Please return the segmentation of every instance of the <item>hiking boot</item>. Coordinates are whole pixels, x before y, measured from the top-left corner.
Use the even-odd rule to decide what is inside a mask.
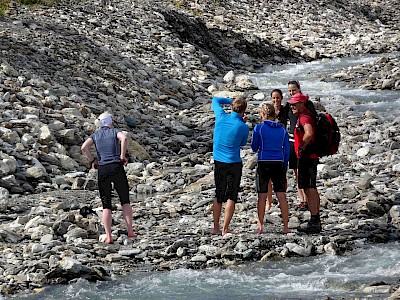
[[[301,211],[306,211],[308,210],[308,206],[307,202],[302,202],[297,206],[296,210]]]
[[[301,226],[296,229],[300,232],[303,232],[307,234],[316,234],[320,233],[322,228],[320,223],[314,223],[308,222],[306,226]]]
[[[307,234],[316,234],[321,232],[322,230],[322,228],[320,220],[319,215],[315,215],[317,216],[312,216],[310,220],[307,224],[306,226],[300,226],[298,229],[299,232],[303,232]]]

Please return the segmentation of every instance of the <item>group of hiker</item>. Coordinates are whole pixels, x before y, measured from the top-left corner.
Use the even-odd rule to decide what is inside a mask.
[[[288,87],[290,98],[285,106],[282,105],[283,95],[281,89],[274,89],[271,93],[271,102],[263,102],[260,106],[261,123],[256,125],[252,134],[251,147],[253,151],[258,153],[256,176],[256,188],[258,195],[258,225],[257,232],[262,233],[263,229],[266,206],[270,209],[272,204],[272,188],[276,194],[281,212],[284,234],[289,232],[288,224],[289,214],[288,203],[286,197],[287,182],[286,175],[288,167],[294,170],[300,201],[298,209],[310,211],[311,217],[306,226],[297,229],[311,234],[321,232],[320,209],[320,198],[316,186],[318,156],[314,147],[316,128],[315,109],[308,97],[301,92],[299,81],[288,81]],[[246,99],[238,97],[233,99],[227,98],[213,97],[212,106],[215,116],[214,140],[213,144],[214,174],[216,191],[213,206],[213,216],[214,226],[211,233],[224,235],[231,232],[229,226],[234,213],[239,191],[242,172],[242,160],[240,156],[240,148],[247,143],[249,128],[245,123],[247,119],[245,113],[247,105]],[[226,202],[222,231],[220,227],[220,219],[223,202]],[[232,112],[227,114],[221,105],[230,104]]]
[[[266,206],[270,209],[272,204],[272,188],[275,192],[280,206],[284,234],[288,233],[288,203],[286,197],[287,180],[286,173],[288,168],[294,170],[300,201],[299,209],[308,209],[312,215],[306,227],[301,230],[307,233],[317,233],[321,231],[321,225],[319,213],[320,200],[316,185],[318,157],[311,146],[314,142],[316,122],[310,111],[314,109],[307,96],[302,93],[298,81],[290,81],[287,86],[291,97],[285,106],[282,105],[283,95],[281,90],[275,88],[271,93],[271,102],[265,102],[260,105],[261,123],[255,126],[252,136],[251,149],[258,154],[256,177],[256,187],[258,195],[258,233],[262,233]],[[242,161],[239,149],[247,144],[249,133],[249,127],[246,123],[247,117],[245,113],[248,101],[239,97],[234,99],[215,97],[212,100],[212,108],[215,114],[215,123],[213,144],[214,174],[216,194],[213,203],[213,225],[212,234],[230,234],[229,226],[234,213],[239,191],[242,172]],[[111,227],[112,222],[111,207],[111,193],[113,187],[117,192],[122,206],[123,214],[126,224],[128,237],[136,237],[132,227],[132,209],[129,199],[129,187],[124,167],[128,162],[126,157],[127,137],[120,129],[114,128],[112,116],[107,112],[100,115],[96,121],[98,129],[83,144],[81,149],[91,163],[92,168],[98,169],[98,186],[103,209],[102,219],[106,234],[104,243],[113,243]],[[222,229],[220,227],[220,218],[224,202],[226,202]],[[229,103],[232,111],[227,114],[222,106]],[[97,157],[91,154],[91,146],[95,146]]]

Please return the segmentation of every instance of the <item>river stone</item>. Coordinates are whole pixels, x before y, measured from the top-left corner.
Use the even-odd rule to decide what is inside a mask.
[[[392,167],[393,172],[395,172],[400,173],[400,163],[398,164],[394,164]]]
[[[311,246],[305,247],[299,245],[295,243],[286,243],[285,246],[290,252],[297,254],[304,257],[310,256],[312,248]]]
[[[50,243],[53,239],[53,234],[47,234],[43,235],[40,239],[40,241],[43,245],[44,244]]]
[[[281,254],[275,251],[270,251],[264,255],[264,256],[259,260],[263,262],[267,261],[270,261],[281,260],[282,258]],[[285,248],[286,251],[289,251],[287,250],[289,249]],[[284,256],[286,256],[285,254]]]
[[[42,251],[46,250],[46,246],[41,244],[39,244],[33,243],[35,244],[31,244],[31,252],[33,253],[35,253],[44,252]]]
[[[337,255],[338,253],[338,247],[336,243],[332,242],[328,243],[323,246],[323,248],[325,252],[333,255]]]
[[[377,286],[371,286],[365,287],[361,290],[366,293],[379,294],[388,294],[391,290],[391,286],[389,285],[381,285]]]
[[[372,176],[368,174],[364,174],[359,182],[358,181],[357,187],[363,190],[364,190],[368,189],[371,185],[373,178]]]
[[[248,248],[246,244],[247,243],[242,242],[244,241],[239,241],[236,245],[234,249],[236,251],[240,253],[241,253],[247,250]]]
[[[90,273],[91,269],[85,266],[80,262],[70,257],[63,257],[59,264],[63,270],[69,272],[67,273],[75,274],[79,274]]]
[[[369,153],[370,155],[371,148],[368,146],[364,147],[363,147],[358,150],[357,151],[357,156],[362,157],[364,157],[368,155]]]
[[[65,234],[64,235],[65,238],[87,238],[88,234],[87,231],[81,228],[74,228],[70,230]]]
[[[395,223],[400,223],[400,205],[395,205],[393,206],[392,206],[389,212],[390,217],[392,218],[392,222]]]
[[[380,216],[384,215],[386,213],[384,209],[377,203],[373,201],[367,200],[361,200],[356,203],[356,208],[358,213],[365,214],[375,215]]]
[[[197,256],[193,256],[190,260],[192,262],[199,263],[203,263],[207,262],[207,257],[204,255],[195,255]]]
[[[233,81],[235,77],[234,71],[230,70],[232,71],[230,71],[227,73],[226,74],[223,78],[224,82],[229,83],[229,82],[233,82]]]
[[[200,253],[204,253],[208,256],[215,256],[217,251],[219,250],[219,248],[215,246],[211,245],[200,245],[198,248],[198,252]]]
[[[9,243],[11,243],[15,244],[19,242],[24,239],[24,236],[21,234],[12,230],[5,228],[1,228],[0,231],[0,235],[1,239]]]
[[[52,228],[48,226],[41,224],[36,227],[31,228],[26,232],[30,234],[31,241],[32,240],[39,240],[44,236],[42,235],[52,234],[53,232]]]

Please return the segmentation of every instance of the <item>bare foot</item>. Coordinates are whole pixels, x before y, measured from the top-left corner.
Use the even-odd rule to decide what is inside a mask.
[[[228,229],[229,230],[223,230],[222,232],[222,236],[223,236],[229,233],[233,234],[237,234],[237,232],[232,231]]]
[[[113,244],[112,238],[107,238],[105,241],[106,244]]]
[[[136,238],[137,236],[138,235],[133,232],[130,233],[128,233],[128,237],[131,238]]]
[[[263,233],[263,228],[262,227],[258,227],[256,231],[256,233],[260,234]]]
[[[216,235],[220,233],[220,231],[221,230],[217,229],[214,228],[211,232],[212,235]]]
[[[289,233],[291,231],[287,228],[284,228],[283,233],[284,235],[285,233],[285,235]]]

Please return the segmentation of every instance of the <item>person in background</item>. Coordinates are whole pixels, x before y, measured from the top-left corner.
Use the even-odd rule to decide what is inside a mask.
[[[112,221],[111,202],[112,182],[119,196],[122,207],[124,219],[126,223],[128,237],[134,238],[137,235],[133,232],[132,223],[132,208],[129,199],[129,187],[124,167],[128,162],[126,156],[126,152],[128,141],[127,137],[120,129],[114,128],[112,117],[109,113],[105,112],[99,116],[96,121],[100,129],[90,136],[81,146],[81,150],[91,162],[91,167],[98,170],[98,180],[99,192],[103,208],[103,214],[102,218],[106,234],[106,238],[105,243],[109,244],[113,243],[111,228]],[[97,158],[92,156],[90,149],[94,144],[97,154]]]
[[[296,152],[294,148],[294,131],[297,121],[297,115],[293,113],[289,106],[288,102],[286,108],[288,112],[289,126],[290,149],[291,148],[289,163],[289,169],[293,169],[295,177],[297,190],[300,199],[300,203],[297,208],[300,210],[306,211],[308,209],[307,198],[306,194],[305,194],[304,190],[298,187],[298,159],[296,155]],[[288,90],[291,98],[292,97],[297,94],[302,94],[299,82],[297,80],[293,80],[288,82]],[[309,105],[313,105],[311,101],[310,101]],[[308,102],[308,96],[307,99]]]
[[[242,173],[242,160],[240,156],[240,147],[246,145],[249,133],[249,128],[245,122],[245,111],[247,107],[247,103],[245,99],[241,98],[232,99],[228,98],[213,97],[212,102],[212,106],[215,116],[215,122],[213,146],[214,170],[214,177],[216,189],[216,196],[213,203],[213,217],[214,227],[211,234],[217,234],[220,230],[220,217],[222,209],[222,203],[226,202],[224,220],[222,230],[222,235],[229,233],[229,226],[234,213],[236,203],[238,199],[238,195]],[[222,106],[224,104],[231,104],[232,112],[227,114]]]
[[[289,111],[286,107],[282,105],[283,98],[283,94],[281,90],[279,89],[273,89],[271,93],[271,101],[274,107],[276,117],[276,121],[277,121],[285,128],[287,127],[288,119],[288,115]]]
[[[292,111],[298,118],[294,132],[294,145],[297,157],[298,157],[298,187],[304,190],[308,200],[308,208],[311,214],[310,220],[305,228],[300,227],[298,231],[303,231],[307,233],[317,233],[321,232],[320,212],[320,199],[316,184],[317,173],[318,157],[313,146],[315,139],[315,135],[316,123],[310,111],[306,108],[307,96],[300,94],[295,94],[288,102]]]
[[[283,94],[281,90],[279,89],[274,89],[271,93],[271,100],[275,111],[276,119],[275,121],[277,121],[285,128],[286,128],[288,120],[288,109],[282,105],[283,98]],[[272,181],[270,180],[268,185],[267,200],[267,211],[269,211],[272,206],[273,201],[272,194]]]
[[[258,215],[258,227],[257,232],[262,234],[263,228],[268,188],[269,181],[272,180],[275,193],[276,193],[279,203],[284,227],[283,232],[284,234],[288,233],[288,205],[286,197],[286,173],[290,152],[289,136],[285,128],[280,123],[276,121],[276,115],[274,105],[267,103],[262,103],[260,107],[261,123],[255,126],[252,136],[251,147],[254,152],[258,152],[258,159],[256,175],[256,183],[258,195],[258,203],[257,207]]]

